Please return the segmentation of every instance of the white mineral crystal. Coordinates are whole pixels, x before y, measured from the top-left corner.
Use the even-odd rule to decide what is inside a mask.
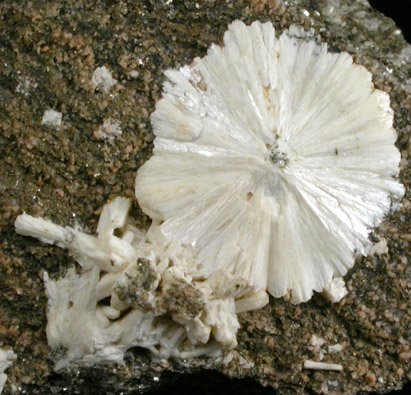
[[[318,349],[327,342],[326,341],[326,340],[314,334],[313,334],[310,339],[311,350]]]
[[[343,366],[339,364],[332,363],[320,362],[308,360],[305,360],[303,364],[304,369],[313,370],[322,370],[337,371],[341,371],[343,370]]]
[[[49,110],[46,110],[42,118],[41,124],[44,125],[54,127],[58,127],[61,125],[62,117],[62,113],[59,112],[52,109],[47,109]]]
[[[165,240],[155,223],[147,234],[137,229],[128,216],[130,201],[125,198],[117,198],[104,206],[97,228],[97,238],[70,227],[61,227],[49,221],[24,214],[17,217],[15,227],[19,234],[35,237],[46,243],[53,244],[69,249],[82,268],[79,272],[72,266],[63,277],[53,281],[46,272],[44,278],[48,298],[47,325],[46,331],[49,345],[55,350],[63,348],[65,352],[54,366],[57,371],[68,366],[72,362],[92,364],[105,361],[121,362],[127,349],[137,346],[147,348],[158,358],[167,358],[171,356],[186,358],[206,354],[212,354],[223,346],[231,348],[237,346],[236,333],[239,327],[236,312],[237,305],[233,295],[221,291],[227,277],[223,275],[210,281],[204,278],[191,249],[183,247],[176,242]],[[238,302],[242,312],[261,307],[268,302],[268,296],[259,294],[245,294]],[[122,236],[114,236],[116,230]]]
[[[405,188],[395,179],[399,171],[400,153],[394,144],[397,136],[392,126],[393,117],[388,94],[374,88],[371,74],[363,67],[355,64],[348,53],[328,53],[326,44],[318,45],[294,26],[277,38],[272,24],[255,22],[250,26],[235,20],[225,34],[223,48],[213,44],[204,58],[195,58],[191,65],[167,71],[163,95],[151,117],[155,136],[154,156],[139,169],[136,181],[136,195],[143,210],[159,224],[159,229],[165,238],[193,248],[205,278],[211,278],[218,272],[232,277],[229,294],[236,296],[266,290],[275,297],[287,296],[294,303],[307,301],[315,291],[322,292],[334,278],[344,275],[353,265],[356,256],[367,252],[371,243],[368,236],[371,228],[379,224],[390,208],[392,198],[401,198]],[[331,296],[337,300],[341,293]]]
[[[385,254],[389,253],[388,252],[388,248],[387,241],[385,238],[380,238],[380,240],[376,243],[371,246],[370,247],[367,252],[367,255],[370,256]]]
[[[343,349],[343,345],[339,344],[335,344],[333,345],[329,345],[328,348],[328,352],[331,353],[337,353],[342,351]]]
[[[17,356],[13,351],[12,349],[4,347],[0,347],[0,395],[2,392],[7,379],[7,375],[3,372],[12,365],[15,360],[16,360]]]
[[[325,285],[323,290],[323,294],[325,297],[327,299],[333,303],[336,303],[342,300],[348,293],[348,291],[345,285],[345,283],[342,277],[335,277],[337,278],[333,278],[330,282]]]
[[[105,93],[107,93],[111,88],[117,84],[117,80],[113,78],[110,71],[104,66],[95,69],[92,76],[92,83],[98,88]]]

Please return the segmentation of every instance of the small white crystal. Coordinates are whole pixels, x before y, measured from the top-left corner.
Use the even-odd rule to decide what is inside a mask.
[[[137,79],[139,76],[140,75],[138,71],[134,70],[132,70],[131,72],[130,70],[130,74],[129,72],[130,77]]]
[[[0,347],[0,395],[2,392],[7,379],[7,375],[4,373],[7,368],[10,367],[17,358],[17,356],[13,351],[11,348],[4,347]]]
[[[259,291],[258,292],[254,292],[250,294],[235,301],[235,309],[237,314],[248,311],[261,309],[263,307],[269,302],[269,297],[266,291]]]
[[[41,124],[44,125],[54,127],[58,127],[61,125],[62,117],[62,113],[59,112],[52,109],[47,109],[49,110],[46,110],[42,118]]]
[[[337,353],[342,351],[343,350],[343,346],[340,344],[336,344],[332,345],[329,345],[328,348],[328,352],[331,353]]]
[[[377,243],[370,245],[367,251],[367,255],[370,256],[385,254],[387,254],[389,250],[388,249],[387,241],[385,238],[381,237],[379,241]]]
[[[310,345],[313,347],[310,349],[317,348],[318,348],[325,344],[327,342],[324,339],[316,335],[312,335],[310,339]]]
[[[107,93],[113,86],[117,84],[117,80],[113,78],[109,70],[104,66],[95,69],[92,76],[92,82],[94,85],[105,93]]]
[[[324,339],[314,334],[314,335],[311,336],[310,340],[310,344],[308,348],[315,354],[317,354],[320,361],[324,358],[325,350],[322,349],[322,347],[326,342]]]
[[[348,291],[345,285],[345,283],[342,277],[338,277],[333,279],[325,286],[323,290],[323,294],[327,299],[333,303],[336,303],[342,300],[348,293]]]
[[[236,335],[239,325],[235,311],[235,304],[233,298],[229,298],[222,300],[213,300],[208,302],[205,307],[204,319],[204,323],[210,326],[215,339],[224,346],[232,348],[237,345]]]
[[[57,245],[64,246],[65,242],[67,238],[67,230],[53,223],[42,218],[36,218],[31,216],[24,213],[16,218],[15,225],[16,232],[22,235],[28,236],[35,237],[45,243],[52,244],[56,243]]]
[[[303,365],[304,369],[315,370],[324,370],[337,371],[341,371],[343,370],[343,366],[339,364],[320,362],[313,361],[309,360],[305,360]]]

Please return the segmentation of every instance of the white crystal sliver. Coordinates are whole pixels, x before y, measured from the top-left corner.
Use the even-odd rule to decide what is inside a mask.
[[[7,375],[3,372],[10,367],[17,358],[17,356],[13,351],[12,349],[5,347],[0,347],[0,394],[1,394],[4,388],[5,384],[7,380]]]

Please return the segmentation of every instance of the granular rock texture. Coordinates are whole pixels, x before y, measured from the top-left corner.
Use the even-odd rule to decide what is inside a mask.
[[[11,346],[18,358],[7,371],[8,379],[4,392],[49,393],[142,393],[167,383],[171,372],[189,373],[205,368],[219,371],[232,378],[250,378],[281,393],[327,393],[388,392],[411,380],[410,359],[410,271],[408,263],[411,237],[409,184],[411,175],[408,159],[411,154],[410,140],[411,106],[410,93],[411,49],[394,23],[371,8],[365,0],[226,0],[65,1],[6,1],[0,3],[0,306],[0,347]],[[62,276],[75,261],[61,249],[15,234],[13,223],[18,214],[25,212],[94,233],[101,208],[108,199],[118,195],[132,197],[136,170],[151,156],[153,138],[149,118],[160,95],[166,69],[190,63],[194,57],[204,55],[212,42],[220,44],[228,23],[239,18],[248,24],[255,20],[272,21],[279,34],[293,23],[312,30],[336,52],[346,51],[371,72],[376,87],[389,93],[395,114],[394,125],[398,133],[397,145],[402,155],[400,181],[408,188],[402,205],[384,221],[373,237],[379,247],[372,256],[359,260],[345,278],[350,294],[335,306],[316,294],[309,302],[295,306],[275,298],[263,310],[241,314],[237,348],[216,358],[200,358],[184,361],[154,361],[143,349],[130,350],[124,365],[79,367],[58,375],[52,372],[55,358],[48,347],[45,334],[47,301],[42,278],[45,269],[52,278]],[[309,371],[302,368],[306,359],[342,364],[343,372]],[[148,227],[148,220],[134,203],[132,213],[140,227]],[[62,121],[42,122],[47,110],[55,110],[53,119]]]

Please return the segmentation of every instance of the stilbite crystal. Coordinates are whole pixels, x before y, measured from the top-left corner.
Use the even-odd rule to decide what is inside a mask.
[[[378,225],[391,207],[391,198],[400,199],[405,189],[395,178],[399,171],[400,153],[394,144],[397,136],[392,126],[393,117],[388,94],[374,88],[371,74],[364,67],[354,64],[349,53],[329,53],[326,44],[319,44],[300,28],[293,26],[277,38],[272,23],[253,22],[249,27],[240,21],[234,21],[225,34],[223,48],[212,44],[206,56],[176,70],[167,70],[163,95],[151,117],[155,136],[154,156],[139,169],[136,181],[136,195],[143,210],[157,221],[161,221],[160,230],[166,239],[192,246],[207,277],[223,269],[244,285],[268,292],[275,297],[285,296],[295,304],[311,298],[313,291],[321,292],[337,277],[341,277],[354,265],[355,257],[360,254],[366,255],[371,243],[368,236],[371,228]]]

